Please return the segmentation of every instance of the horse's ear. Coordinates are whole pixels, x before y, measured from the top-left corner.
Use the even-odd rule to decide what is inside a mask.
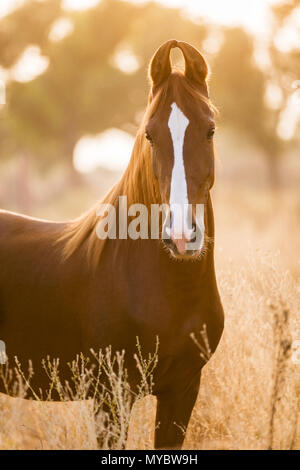
[[[149,76],[151,80],[153,89],[160,85],[170,74],[172,69],[171,64],[170,57],[170,53],[171,49],[177,46],[177,40],[169,40],[160,46],[153,56],[150,62],[149,71]]]
[[[204,58],[200,52],[195,48],[189,44],[182,41],[178,41],[177,45],[181,50],[184,56],[185,62],[185,76],[192,81],[197,82],[203,85],[205,83],[208,73],[208,66]]]

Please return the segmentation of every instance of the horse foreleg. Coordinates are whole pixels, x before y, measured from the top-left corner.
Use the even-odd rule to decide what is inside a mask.
[[[163,393],[157,395],[157,409],[156,418],[155,441],[155,449],[180,449],[183,443],[187,426],[197,397],[200,384],[200,373],[194,380],[185,387],[183,387],[179,383],[177,388],[171,388]]]

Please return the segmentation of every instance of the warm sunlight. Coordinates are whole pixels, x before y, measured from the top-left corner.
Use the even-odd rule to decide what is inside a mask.
[[[64,7],[62,8],[73,10],[82,10],[90,8],[98,4],[100,0],[63,0],[62,6]]]
[[[97,465],[180,464],[203,464],[203,451],[221,451],[300,450],[300,236],[300,0],[0,0],[0,447],[0,451],[29,451],[28,456],[43,455],[77,460],[91,456]]]
[[[121,130],[112,128],[96,136],[86,136],[82,138],[77,142],[74,153],[74,166],[79,172],[86,173],[92,171],[98,166],[102,166],[115,171],[121,171],[125,169],[130,158],[134,140],[131,135]]]
[[[266,21],[268,18],[268,10],[269,6],[279,2],[279,0],[211,0],[206,2],[191,0],[158,0],[163,4],[169,7],[183,8],[190,16],[201,16],[212,22],[230,26],[235,25],[241,25],[253,33],[266,33],[268,29],[268,25]],[[145,3],[145,0],[131,0],[135,3]]]
[[[196,16],[202,16],[208,20],[216,23],[228,25],[241,25],[247,29],[254,33],[265,33],[268,28],[266,20],[268,17],[268,9],[270,5],[278,3],[280,0],[211,0],[208,2],[197,2],[194,0],[160,0],[158,1],[168,7],[183,8],[189,15]],[[63,0],[63,8],[70,10],[83,10],[93,7],[98,4],[101,0]],[[0,9],[0,17],[11,11],[16,7],[22,4],[24,0],[1,0]],[[146,0],[130,0],[134,3],[146,3]]]
[[[190,0],[155,0],[169,8],[180,8],[187,16],[192,18],[201,17],[211,23],[229,26],[241,26],[262,40],[256,43],[255,57],[260,67],[267,67],[270,59],[264,46],[267,38],[271,36],[273,24],[271,20],[270,8],[281,0],[212,0],[205,2]],[[74,157],[74,164],[78,171],[84,172],[91,171],[98,165],[105,165],[112,168],[120,169],[126,164],[132,143],[129,134],[116,130],[109,130],[104,134],[95,138],[85,137],[78,142]],[[5,82],[8,76],[20,82],[29,81],[45,71],[48,65],[47,57],[41,56],[38,46],[29,46],[14,67],[5,74],[1,72],[1,77]],[[300,9],[296,9],[289,24],[284,24],[273,40],[278,50],[286,52],[296,47],[299,41]],[[114,52],[111,58],[111,63],[127,74],[135,73],[140,65],[137,58],[127,44],[121,44]],[[295,93],[294,98],[290,99],[287,108],[281,115],[280,123],[277,130],[282,139],[290,139],[295,129],[295,125],[287,126],[286,122],[297,122],[298,117],[296,98],[299,94]],[[63,17],[56,20],[53,24],[48,37],[54,42],[62,39],[73,31],[73,25],[70,19]],[[62,6],[66,12],[83,10],[91,8],[99,4],[102,0],[62,0]],[[203,51],[207,53],[216,53],[223,40],[223,34],[218,31],[213,31],[203,43]],[[281,90],[271,83],[266,89],[265,100],[268,106],[272,109],[279,107],[281,102]],[[0,7],[0,17],[7,14],[24,3],[24,0],[2,0]],[[136,4],[145,4],[148,0],[130,0]]]
[[[13,79],[20,82],[27,82],[32,80],[45,71],[49,64],[49,59],[41,55],[39,47],[35,46],[29,46],[24,52],[18,61],[11,70],[10,72]]]

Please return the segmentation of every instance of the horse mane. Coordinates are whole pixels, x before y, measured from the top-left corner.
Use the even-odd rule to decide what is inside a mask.
[[[99,207],[105,204],[113,205],[117,211],[118,208],[119,196],[127,196],[128,208],[131,204],[138,203],[143,204],[149,209],[152,204],[161,204],[161,198],[157,180],[154,175],[151,156],[151,147],[145,136],[145,128],[146,124],[150,118],[157,111],[158,107],[163,106],[171,90],[175,96],[184,92],[192,99],[204,102],[214,110],[215,110],[209,99],[204,95],[180,72],[172,72],[153,98],[151,91],[149,95],[148,103],[144,117],[140,127],[137,133],[133,149],[129,163],[121,178],[104,197],[85,213],[66,224],[58,241],[64,242],[63,251],[63,255],[64,259],[68,259],[77,251],[79,247],[84,247],[88,261],[92,266],[96,267],[100,259],[106,240],[98,238],[96,231],[96,227],[100,220],[100,216],[97,215]]]

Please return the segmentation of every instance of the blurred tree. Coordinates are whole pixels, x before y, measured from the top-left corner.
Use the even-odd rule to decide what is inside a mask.
[[[290,0],[289,2],[285,2],[278,4],[273,7],[273,30],[272,39],[269,46],[269,50],[272,63],[272,80],[280,87],[283,98],[283,108],[287,106],[289,101],[294,93],[300,93],[300,42],[292,44],[284,44],[285,41],[294,36],[299,38],[300,32],[299,24],[300,10],[300,0]]]
[[[57,18],[61,12],[60,6],[61,0],[53,0],[45,2],[41,2],[36,0],[26,0],[24,4],[12,13],[4,17],[0,22],[0,66],[8,70],[16,64],[28,46],[33,44],[38,46],[42,51],[48,41],[49,32],[53,23]],[[29,181],[30,169],[30,146],[25,145],[26,139],[29,140],[32,133],[32,129],[26,129],[30,132],[24,132],[26,126],[20,125],[17,114],[14,114],[14,110],[9,106],[5,106],[1,111],[0,129],[1,141],[0,158],[10,158],[16,155],[18,159],[19,163],[17,170],[16,181],[17,198],[20,209],[26,212],[30,212],[31,204],[31,198]],[[13,95],[13,84],[8,82],[7,90],[8,102]]]
[[[86,133],[98,133],[110,127],[122,127],[129,123],[134,132],[136,115],[146,103],[147,89],[145,82],[147,72],[146,67],[153,52],[162,42],[172,37],[183,37],[200,46],[205,35],[206,29],[182,17],[178,10],[169,10],[155,3],[141,7],[118,0],[103,0],[98,7],[82,12],[68,14],[74,26],[72,33],[59,42],[43,41],[42,51],[49,59],[49,67],[43,74],[28,83],[12,82],[9,86],[9,119],[13,136],[30,153],[39,157],[40,166],[47,168],[49,164],[56,163],[57,158],[67,158],[70,164],[71,173],[74,177],[72,161],[74,147],[79,138]],[[121,44],[132,49],[138,60],[140,66],[131,74],[125,73],[111,60]],[[10,16],[19,18],[21,12],[17,11]],[[27,7],[35,8],[35,2],[30,2]],[[44,1],[44,5],[50,2]]]
[[[48,41],[48,37],[50,29],[54,21],[61,13],[61,7],[60,9],[61,0],[42,1],[34,0],[26,0],[24,4],[10,14],[4,17],[0,22],[0,67],[9,68],[15,64],[29,44],[35,44],[43,48]]]
[[[129,87],[129,77],[109,64],[110,55],[120,40],[125,36],[128,24],[123,19],[133,17],[134,6],[121,2],[116,10],[114,1],[102,2],[101,7],[85,12],[71,15],[74,26],[73,33],[58,43],[46,42],[43,47],[43,52],[50,60],[49,66],[45,73],[28,83],[12,82],[9,87],[9,111],[13,133],[31,153],[39,157],[41,169],[57,162],[57,158],[68,158],[71,174],[74,175],[72,163],[73,149],[78,139],[87,132],[98,132],[114,123],[117,126],[124,122],[124,112],[132,109],[132,101],[127,91]]]
[[[293,17],[300,14],[300,0],[291,0],[278,4],[273,7],[273,18],[274,20],[272,40],[270,44],[270,49],[273,66],[275,70],[284,80],[282,83],[283,87],[289,86],[295,81],[300,79],[300,47],[299,43],[294,47],[280,50],[276,44],[276,40],[284,28],[289,28],[289,35],[291,35],[293,29],[294,29],[299,39],[299,19],[294,18],[295,22],[293,24]]]
[[[213,64],[212,91],[217,103],[220,107],[222,118],[227,127],[231,127],[237,132],[241,133],[261,148],[266,156],[271,187],[276,189],[279,183],[278,162],[285,143],[280,139],[277,133],[278,117],[281,110],[275,109],[270,109],[265,102],[265,93],[268,80],[268,75],[258,68],[253,59],[254,46],[252,37],[240,28],[224,30],[224,41]]]
[[[146,104],[147,88],[145,84],[148,63],[154,51],[162,42],[173,37],[190,42],[200,49],[212,26],[188,19],[176,9],[168,9],[157,3],[138,5],[118,0],[103,0],[94,8],[81,12],[66,12],[61,9],[61,0],[27,0],[24,5],[0,21],[0,67],[11,68],[30,44],[39,46],[43,55],[49,58],[49,65],[45,72],[30,82],[24,83],[9,81],[7,90],[8,102],[5,118],[0,121],[1,148],[0,158],[9,157],[17,153],[21,155],[21,168],[25,168],[24,159],[34,159],[34,165],[42,171],[58,163],[67,162],[71,182],[76,179],[72,162],[74,147],[79,138],[86,134],[96,134],[110,127],[118,127],[135,132],[138,114]],[[269,75],[258,68],[253,60],[253,38],[240,29],[224,30],[225,40],[212,65],[213,71],[211,85],[213,97],[220,106],[224,123],[242,133],[262,148],[267,157],[271,184],[276,187],[278,179],[277,163],[284,144],[279,138],[276,131],[280,110],[269,109],[265,103],[264,96]],[[59,41],[52,41],[49,35],[55,20],[67,17],[73,24],[72,32]],[[135,56],[138,66],[128,73],[118,66],[114,55],[126,48]]]

